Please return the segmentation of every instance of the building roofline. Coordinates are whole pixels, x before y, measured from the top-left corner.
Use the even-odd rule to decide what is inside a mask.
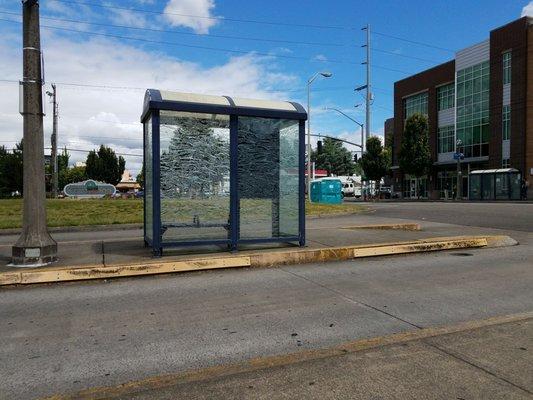
[[[436,69],[441,68],[451,63],[455,63],[455,58],[450,60],[442,63],[428,69],[419,72],[404,78],[395,82],[395,85],[400,83],[414,78],[419,76],[420,75],[428,73]]]

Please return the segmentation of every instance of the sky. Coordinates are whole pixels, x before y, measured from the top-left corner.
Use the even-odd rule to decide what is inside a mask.
[[[371,31],[373,100],[371,134],[382,136],[384,120],[393,116],[393,82],[454,58],[455,51],[487,39],[491,30],[527,14],[533,16],[533,3],[526,0],[483,0],[482,8],[479,0],[367,0],[297,1],[265,0],[41,0],[41,41],[45,62],[46,91],[52,82],[57,84],[59,108],[59,145],[71,149],[71,163],[85,160],[86,152],[104,143],[125,156],[128,168],[135,176],[142,164],[142,129],[140,121],[145,88],[254,98],[288,100],[307,105],[306,86],[308,79],[319,71],[331,72],[333,77],[316,79],[311,88],[312,133],[336,136],[359,144],[360,128],[347,118],[326,108],[337,108],[364,124],[364,93],[353,89],[365,84],[365,55],[363,26],[370,23]],[[0,0],[0,144],[10,148],[22,138],[22,117],[19,113],[18,82],[22,77],[21,1]],[[49,145],[52,126],[51,105],[47,105],[47,114],[44,119],[45,147]]]

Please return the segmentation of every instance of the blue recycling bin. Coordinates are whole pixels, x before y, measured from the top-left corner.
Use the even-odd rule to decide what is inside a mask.
[[[325,179],[316,180],[311,182],[311,202],[321,203],[328,204],[342,204],[342,182],[338,179],[327,178]]]

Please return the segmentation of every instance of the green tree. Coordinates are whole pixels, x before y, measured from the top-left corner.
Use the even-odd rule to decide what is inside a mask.
[[[428,120],[426,116],[420,113],[416,113],[407,119],[401,143],[399,155],[399,166],[404,173],[419,178],[429,173],[432,165],[431,152],[429,144],[429,135]],[[418,183],[416,190],[418,197],[419,195]]]
[[[379,192],[379,185],[381,180],[387,172],[390,166],[387,152],[383,147],[379,138],[375,136],[368,138],[366,146],[366,151],[363,155],[360,161],[360,164],[364,172],[365,177],[376,182],[376,188]]]
[[[59,185],[62,191],[67,184],[79,182],[83,181],[87,179],[86,172],[86,167],[73,167],[61,170],[59,174]]]
[[[139,173],[136,178],[136,182],[142,187],[140,188],[144,188],[144,164],[143,164],[140,172]]]
[[[326,138],[323,140],[322,151],[312,151],[311,160],[315,162],[315,169],[326,169],[331,174],[341,176],[352,175],[356,170],[352,155],[343,145],[341,141],[330,138]]]
[[[23,188],[23,143],[21,139],[21,142],[17,143],[11,152],[7,150],[4,146],[0,146],[0,197],[10,197],[12,193],[17,191],[22,194]]]
[[[111,148],[104,145],[101,145],[98,151],[92,150],[87,156],[85,172],[88,179],[109,183],[115,185],[120,182],[123,173],[125,168],[125,159],[121,156],[117,157],[115,153]]]

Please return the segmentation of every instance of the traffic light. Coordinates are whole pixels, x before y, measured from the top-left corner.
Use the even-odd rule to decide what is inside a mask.
[[[317,151],[318,153],[322,153],[323,146],[322,145],[322,141],[320,140],[318,140],[317,145]]]
[[[353,161],[356,163],[358,162],[358,156],[359,155],[355,154],[354,155]]]

